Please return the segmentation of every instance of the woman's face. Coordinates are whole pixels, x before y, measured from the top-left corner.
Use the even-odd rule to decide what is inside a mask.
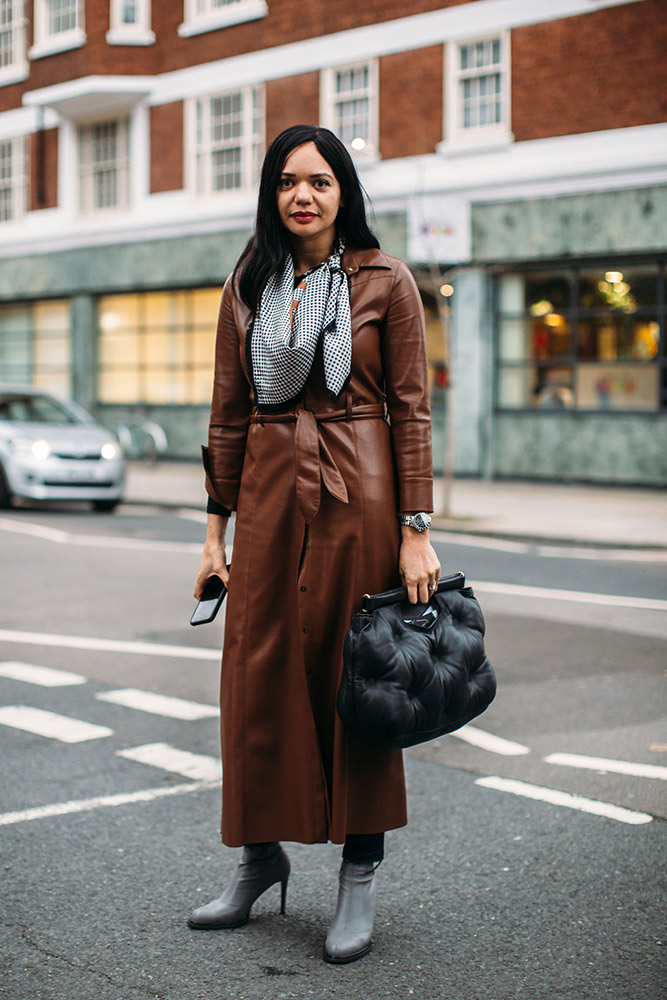
[[[291,234],[300,238],[318,236],[329,238],[332,244],[335,236],[335,223],[341,203],[341,189],[331,167],[318,151],[314,142],[307,142],[295,148],[285,160],[277,191],[277,206],[282,223]]]

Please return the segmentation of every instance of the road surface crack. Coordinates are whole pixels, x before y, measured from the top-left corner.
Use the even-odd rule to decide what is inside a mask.
[[[122,982],[105,972],[90,965],[77,962],[57,952],[48,949],[38,943],[31,934],[27,926],[21,924],[17,925],[3,921],[6,927],[16,926],[20,927],[23,942],[34,951],[45,957],[54,959],[61,962],[71,969],[83,971],[99,976],[110,984],[125,991],[129,990],[133,992],[147,996],[152,1000],[167,1000],[167,993],[157,992],[153,988],[139,985],[135,985]]]

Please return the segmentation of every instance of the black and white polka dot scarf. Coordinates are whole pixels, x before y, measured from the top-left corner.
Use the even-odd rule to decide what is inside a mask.
[[[262,294],[252,333],[251,346],[252,372],[258,408],[279,406],[298,397],[309,376],[320,337],[322,338],[324,370],[327,390],[334,398],[338,396],[350,375],[351,359],[351,325],[348,280],[341,266],[342,242],[328,260],[308,271],[295,287],[295,272],[291,254],[287,255],[283,267],[270,278]]]

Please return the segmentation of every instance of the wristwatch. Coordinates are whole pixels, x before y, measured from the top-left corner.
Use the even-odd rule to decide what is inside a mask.
[[[423,512],[409,515],[401,513],[399,515],[399,522],[403,525],[409,526],[420,532],[426,531],[430,527],[431,521],[430,514]]]

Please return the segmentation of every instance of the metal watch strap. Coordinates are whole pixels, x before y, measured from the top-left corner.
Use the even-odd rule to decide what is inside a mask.
[[[425,512],[419,512],[411,515],[399,513],[399,522],[403,525],[410,526],[421,533],[430,527],[431,521],[430,515]]]

